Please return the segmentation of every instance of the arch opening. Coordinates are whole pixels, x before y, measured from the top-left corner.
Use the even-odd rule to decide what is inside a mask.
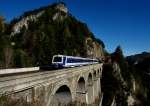
[[[83,77],[82,77],[78,80],[78,84],[77,91],[83,93],[85,92],[85,81]]]
[[[99,70],[100,74],[102,72],[102,68],[100,68]]]
[[[91,85],[92,85],[92,74],[90,73],[88,77],[88,84]]]
[[[54,95],[51,105],[53,106],[66,105],[70,104],[72,101],[72,97],[71,92],[68,86],[64,85],[62,86],[58,89]]]
[[[98,76],[100,76],[100,69],[97,70]]]
[[[96,78],[96,71],[95,70],[93,75],[95,80]]]

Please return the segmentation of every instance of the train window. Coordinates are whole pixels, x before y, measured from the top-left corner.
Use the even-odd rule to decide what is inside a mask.
[[[97,60],[93,59],[87,59],[75,58],[67,58],[67,63],[82,63],[86,62],[84,63],[93,62],[99,62]]]
[[[54,57],[53,63],[54,62],[61,62],[62,61],[62,57]]]
[[[67,58],[67,63],[72,63],[72,58]]]

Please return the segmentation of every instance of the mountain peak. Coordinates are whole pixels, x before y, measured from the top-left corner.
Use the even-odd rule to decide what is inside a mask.
[[[11,35],[14,35],[21,32],[20,31],[24,26],[27,30],[28,26],[28,22],[31,21],[36,21],[44,12],[50,8],[54,10],[54,11],[57,10],[57,11],[53,13],[53,21],[58,20],[62,20],[67,16],[68,10],[65,3],[63,2],[57,2],[59,3],[55,3],[51,5],[39,8],[40,9],[35,9],[31,11],[26,12],[21,16],[17,19],[15,20],[17,20],[14,24],[13,26]],[[61,14],[65,13],[64,16]]]
[[[64,2],[61,2],[57,3],[57,4],[55,8],[56,9],[61,11],[65,13],[68,13],[68,10]]]

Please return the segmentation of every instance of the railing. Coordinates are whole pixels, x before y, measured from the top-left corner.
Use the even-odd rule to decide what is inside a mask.
[[[27,68],[21,68],[7,69],[0,69],[0,75],[6,74],[19,73],[26,72],[37,71],[41,68],[39,67],[29,67]]]

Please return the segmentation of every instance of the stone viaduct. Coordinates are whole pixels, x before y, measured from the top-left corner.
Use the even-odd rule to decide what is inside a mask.
[[[96,65],[91,65],[87,66],[70,68],[58,70],[50,71],[39,71],[34,73],[26,74],[19,74],[7,76],[4,76],[0,77],[0,94],[6,93],[12,93],[14,98],[18,98],[22,97],[23,98],[28,102],[30,102],[34,100],[37,100],[42,102],[42,106],[58,106],[58,104],[67,104],[71,102],[84,103],[89,104],[93,104],[98,99],[100,103],[101,91],[101,89],[100,80],[102,72],[102,65],[104,64],[94,64]]]

